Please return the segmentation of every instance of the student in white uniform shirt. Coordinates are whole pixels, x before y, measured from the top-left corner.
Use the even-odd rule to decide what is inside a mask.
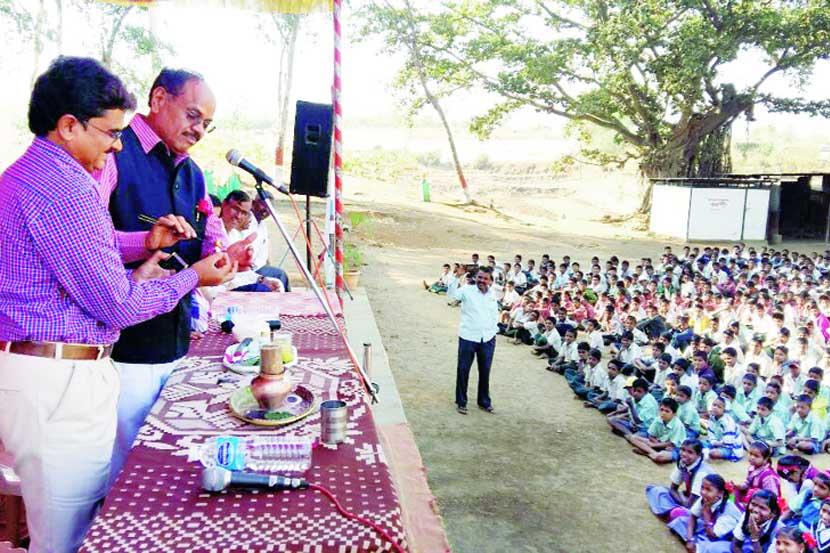
[[[723,379],[725,383],[731,385],[737,389],[741,387],[743,378],[745,371],[743,366],[737,362],[737,353],[735,349],[731,347],[727,347],[721,351],[721,358],[724,364],[723,373]]]
[[[603,335],[600,329],[600,325],[596,319],[587,319],[585,322],[585,329],[588,336],[588,341],[592,349],[597,349],[601,351],[604,347]]]
[[[621,335],[620,344],[617,355],[616,356],[627,365],[633,364],[634,360],[642,356],[642,353],[638,345],[633,342],[633,336],[631,332],[626,331]]]

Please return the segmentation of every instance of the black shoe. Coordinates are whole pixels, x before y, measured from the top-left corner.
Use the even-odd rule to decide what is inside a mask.
[[[490,414],[494,414],[494,409],[491,404],[491,406],[484,407],[479,405],[478,408]]]
[[[460,414],[464,415],[468,414],[468,411],[466,406],[462,406],[458,405],[457,408],[457,412]]]

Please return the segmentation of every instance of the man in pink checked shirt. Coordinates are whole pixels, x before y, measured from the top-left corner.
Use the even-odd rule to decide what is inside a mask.
[[[111,218],[102,206],[92,171],[103,167],[106,153],[120,150],[125,113],[136,104],[119,79],[90,58],[58,58],[34,85],[29,107],[29,127],[36,136],[26,152],[0,176],[0,355],[0,440],[13,458],[26,507],[31,553],[67,553],[76,552],[105,493],[116,429],[119,376],[109,356],[121,329],[169,311],[198,285],[216,285],[234,277],[236,266],[225,254],[215,254],[172,276],[157,264],[168,255],[157,252],[132,271],[123,267]],[[153,235],[189,237],[194,231],[171,217],[167,230],[154,230]]]
[[[227,246],[229,242],[221,220],[214,215],[202,172],[189,155],[189,149],[211,131],[216,102],[213,92],[201,76],[191,71],[165,68],[161,71],[150,88],[147,115],[136,114],[122,135],[123,148],[109,156],[99,178],[102,199],[108,207],[118,234],[122,257],[128,268],[140,264],[157,246],[176,252],[186,263],[192,264],[214,252],[218,241]],[[141,426],[169,376],[188,351],[190,338],[191,298],[188,294],[171,311],[124,330],[111,355],[121,375],[122,389],[118,405],[119,423],[112,465],[112,480],[117,477]],[[155,239],[154,231],[144,216],[158,218],[171,213],[194,229],[196,236],[173,243]],[[251,264],[253,235],[228,247],[227,254],[245,271]]]

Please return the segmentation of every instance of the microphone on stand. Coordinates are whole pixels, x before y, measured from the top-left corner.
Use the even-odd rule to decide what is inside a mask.
[[[211,492],[220,492],[231,486],[251,488],[284,489],[307,489],[310,485],[304,478],[290,478],[282,476],[244,472],[233,472],[220,467],[204,468],[202,475],[202,489]]]
[[[266,183],[272,186],[282,193],[288,195],[290,191],[282,184],[279,185],[275,184],[272,178],[263,171],[245,159],[243,155],[236,149],[232,149],[227,152],[226,157],[227,161],[232,165],[238,167],[252,175],[258,180]]]

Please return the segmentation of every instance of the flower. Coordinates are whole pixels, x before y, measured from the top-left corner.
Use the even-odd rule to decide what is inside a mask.
[[[202,214],[208,217],[212,212],[213,208],[212,203],[205,198],[201,198],[197,204],[197,212]]]
[[[804,542],[808,547],[813,548],[817,547],[817,543],[815,539],[812,535],[812,534],[808,532],[804,532],[802,535],[802,538]]]

